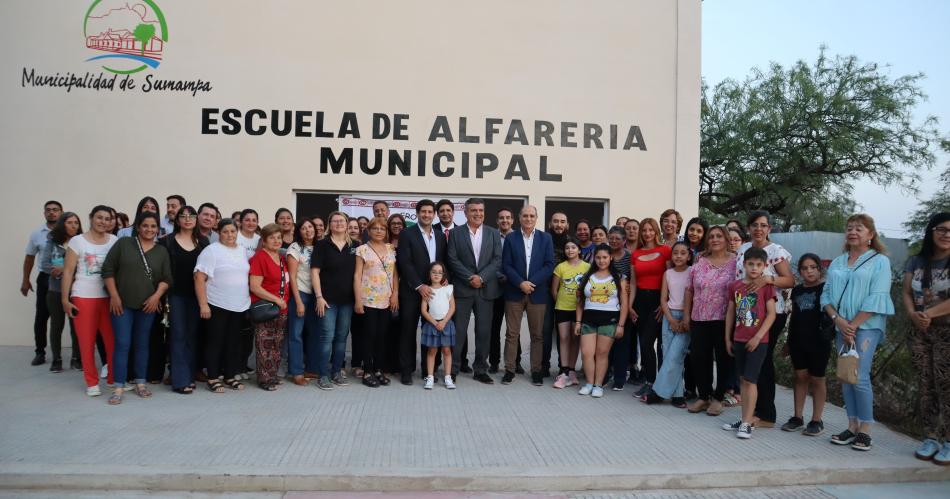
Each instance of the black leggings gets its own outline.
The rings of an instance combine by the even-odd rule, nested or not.
[[[774,353],[775,345],[786,324],[788,315],[784,313],[776,315],[776,319],[770,328],[767,352],[757,382],[758,393],[754,415],[764,421],[775,422],[777,417],[777,412],[774,401],[775,397],[775,384]]]
[[[361,347],[363,368],[365,372],[370,373],[380,370],[384,367],[386,354],[387,335],[391,319],[391,313],[388,308],[380,309],[364,306],[361,322],[361,331],[357,340]]]
[[[726,389],[732,382],[735,364],[734,358],[728,355],[725,345],[725,320],[719,321],[691,321],[690,326],[690,349],[689,358],[693,367],[692,372],[700,400],[707,400],[712,396],[717,400],[721,401]],[[716,373],[716,387],[714,392],[712,387],[713,379],[713,365],[715,359]]]
[[[234,312],[210,304],[211,317],[207,322],[207,334],[204,352],[208,379],[215,379],[222,375],[225,379],[231,379],[244,370],[242,355],[242,338],[241,334],[245,316],[244,312]]]
[[[637,314],[637,335],[639,339],[641,370],[646,380],[651,384],[655,382],[658,366],[658,358],[657,353],[661,347],[659,346],[661,322],[657,321],[655,314],[660,305],[660,291],[642,289],[638,288],[635,295],[634,308]]]

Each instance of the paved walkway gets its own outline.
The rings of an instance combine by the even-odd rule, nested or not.
[[[720,417],[693,415],[668,405],[647,406],[631,398],[631,390],[610,392],[601,400],[578,396],[575,391],[533,386],[522,376],[509,386],[485,386],[463,376],[457,390],[423,390],[420,383],[370,389],[357,384],[330,392],[287,384],[271,394],[250,386],[246,391],[213,394],[203,389],[187,397],[158,386],[154,398],[145,401],[130,394],[119,408],[106,405],[106,397],[86,398],[80,372],[49,373],[48,366],[29,367],[30,348],[2,347],[0,353],[0,484],[1,489],[45,488],[210,491],[378,490],[399,491],[613,491],[795,486],[833,484],[949,480],[950,470],[913,459],[916,441],[881,427],[874,430],[874,450],[864,453],[828,444],[827,436],[844,428],[845,417],[842,409],[830,406],[826,412],[827,433],[815,439],[774,429],[757,431],[751,441],[742,441],[718,427],[737,418],[738,409],[729,409]],[[777,404],[781,418],[790,413],[791,392],[779,389]]]

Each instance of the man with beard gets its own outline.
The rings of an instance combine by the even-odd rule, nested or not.
[[[35,355],[31,362],[32,367],[45,364],[45,349],[47,345],[47,325],[50,315],[47,305],[46,296],[48,291],[51,268],[43,268],[45,250],[49,233],[63,212],[61,203],[52,199],[44,204],[44,213],[45,223],[31,232],[25,253],[20,291],[25,298],[31,290],[36,293],[34,329]],[[35,290],[29,280],[34,264],[38,260],[40,265]]]

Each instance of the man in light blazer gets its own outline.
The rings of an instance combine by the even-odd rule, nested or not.
[[[416,204],[417,224],[400,232],[397,250],[397,263],[399,274],[400,327],[398,349],[402,384],[411,386],[416,360],[416,339],[421,310],[422,301],[428,299],[432,292],[429,283],[429,268],[434,261],[445,261],[446,251],[446,240],[444,234],[433,226],[435,214],[435,203],[428,199],[423,199]],[[422,369],[425,375],[425,357],[423,356]]]
[[[493,379],[487,374],[493,302],[501,293],[498,276],[501,269],[502,251],[501,239],[497,229],[484,225],[485,205],[483,199],[471,198],[464,203],[467,223],[451,230],[447,246],[448,264],[453,283],[456,306],[455,320],[456,330],[456,346],[452,361],[453,377],[457,375],[462,360],[460,353],[467,337],[468,325],[472,311],[475,316],[475,334],[474,379],[486,384],[493,384]]]
[[[544,316],[550,298],[550,286],[554,265],[553,243],[550,235],[535,228],[537,220],[537,208],[526,204],[519,213],[520,230],[514,231],[506,237],[503,252],[503,272],[506,277],[504,291],[507,331],[505,351],[505,372],[501,384],[510,384],[515,376],[515,370],[521,327],[522,317],[526,312],[531,340],[530,352],[532,384],[542,386],[542,361]]]

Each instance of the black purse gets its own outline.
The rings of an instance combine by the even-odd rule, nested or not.
[[[261,323],[276,319],[280,313],[280,308],[273,302],[266,300],[260,300],[251,305],[247,312],[247,316],[251,323]],[[284,288],[285,284],[283,260],[279,258],[280,266],[280,281],[281,279],[279,294],[282,300],[284,297]]]

